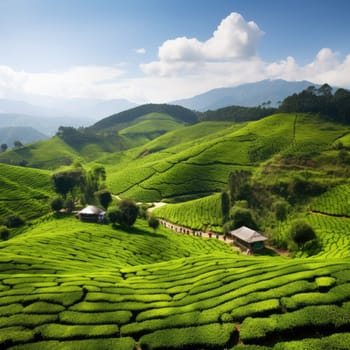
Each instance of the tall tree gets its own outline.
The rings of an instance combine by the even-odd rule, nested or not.
[[[65,199],[67,198],[67,194],[70,192],[73,198],[74,194],[74,189],[79,188],[84,181],[84,173],[82,168],[78,168],[72,170],[60,172],[53,174],[52,177],[55,192],[61,195]]]
[[[6,143],[5,143],[1,144],[0,148],[1,146],[1,151],[4,152],[6,151],[8,147]]]
[[[14,143],[14,147],[17,148],[24,146],[23,145],[21,141],[17,140],[15,140]]]
[[[99,191],[96,194],[99,201],[102,206],[105,210],[107,210],[109,206],[112,201],[112,196],[110,192],[108,190],[104,189]]]
[[[135,222],[137,218],[138,214],[138,206],[133,201],[128,199],[125,199],[120,201],[118,206],[121,213],[120,223],[129,227],[131,227]]]

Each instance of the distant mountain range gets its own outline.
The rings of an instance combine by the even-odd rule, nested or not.
[[[67,99],[44,96],[29,96],[27,102],[5,99],[0,99],[0,128],[13,126],[23,126],[34,127],[40,132],[49,135],[54,135],[59,126],[71,126],[75,127],[92,125],[102,119],[136,107],[136,104],[124,99],[105,100],[95,99],[80,99],[82,98]],[[291,82],[283,80],[264,80],[259,82],[240,85],[241,86],[214,89],[191,98],[174,101],[169,103],[182,106],[189,109],[202,112],[209,110],[214,110],[232,105],[249,107],[256,106],[269,102],[271,107],[277,106],[284,98],[294,93],[299,92],[312,85],[316,86],[318,85],[308,81]]]
[[[27,102],[7,99],[0,99],[0,128],[23,126],[34,127],[43,134],[51,135],[55,134],[59,126],[71,126],[75,127],[84,126],[88,126],[105,117],[136,106],[136,104],[126,100],[107,100],[85,99],[64,99],[44,97],[37,97],[32,99],[38,104],[32,104]]]
[[[299,92],[312,85],[317,87],[318,85],[308,81],[291,82],[279,79],[277,80],[264,80],[259,82],[243,84],[236,87],[219,88],[211,90],[202,94],[197,95],[191,98],[174,101],[171,103],[177,104],[190,109],[200,111],[214,110],[225,107],[235,105],[251,107],[252,106],[256,106],[269,101],[271,102],[270,106],[276,106],[286,97],[294,93]]]
[[[8,148],[13,147],[15,141],[17,140],[24,144],[30,143],[46,139],[49,137],[31,127],[6,127],[4,128],[0,128],[0,144],[7,144]]]

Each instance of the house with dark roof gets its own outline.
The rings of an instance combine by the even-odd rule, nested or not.
[[[86,222],[96,222],[103,223],[106,217],[106,212],[97,206],[89,205],[83,209],[76,214],[76,217],[80,220]]]
[[[244,249],[248,249],[251,251],[257,251],[263,248],[264,248],[264,243],[267,239],[268,238],[264,236],[258,232],[249,228],[245,226],[243,226],[235,230],[229,232],[230,235],[234,241],[234,243]]]

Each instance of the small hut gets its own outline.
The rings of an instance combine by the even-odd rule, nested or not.
[[[97,222],[101,223],[104,222],[106,216],[106,212],[100,208],[97,207],[92,205],[89,205],[83,209],[76,214],[76,217],[80,220],[86,222]]]
[[[244,249],[247,249],[253,252],[253,251],[257,251],[263,248],[264,248],[264,243],[267,239],[268,238],[264,236],[260,234],[260,233],[245,226],[241,227],[228,233],[233,237],[234,243],[235,243],[239,246]]]

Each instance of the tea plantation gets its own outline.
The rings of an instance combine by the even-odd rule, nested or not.
[[[252,348],[270,348],[279,349],[308,348],[310,343],[324,348],[330,344],[338,344],[336,348],[345,349],[348,343],[350,319],[350,260],[345,258],[326,258],[291,259],[279,257],[245,257],[232,250],[229,245],[217,240],[173,233],[164,228],[153,234],[142,220],[128,232],[106,225],[86,224],[69,217],[58,219],[47,216],[39,220],[22,234],[0,244],[0,279],[0,342],[3,349],[133,349],[137,346],[143,349],[211,349]]]
[[[27,225],[11,231],[11,238],[0,242],[0,348],[15,350],[77,349],[96,350],[245,349],[249,350],[350,349],[350,225],[348,167],[346,162],[349,128],[343,125],[320,120],[319,116],[304,114],[278,114],[250,123],[206,122],[189,125],[160,111],[152,112],[148,106],[146,115],[136,115],[132,122],[126,123],[124,114],[117,116],[118,138],[131,148],[111,152],[106,145],[97,143],[72,148],[59,137],[2,154],[1,160],[15,164],[26,158],[31,166],[41,166],[44,170],[0,164],[0,219],[16,213],[27,220]],[[318,245],[312,254],[301,249],[294,252],[294,258],[283,256],[246,256],[233,249],[229,238],[225,241],[173,232],[162,226],[155,232],[140,218],[132,228],[126,229],[117,225],[83,223],[66,214],[48,214],[50,200],[57,195],[52,190],[51,171],[78,160],[87,169],[96,164],[105,167],[107,175],[106,185],[115,196],[147,202],[163,201],[169,203],[153,211],[155,215],[178,225],[196,229],[222,230],[222,191],[227,191],[229,174],[237,170],[249,173],[249,194],[255,200],[240,198],[241,209],[254,210],[259,225],[272,235],[276,231],[287,237],[293,219],[303,219],[315,229]],[[274,205],[277,200],[284,205],[285,218],[277,217]],[[110,137],[108,123],[103,130]],[[341,140],[343,149],[338,149]]]

